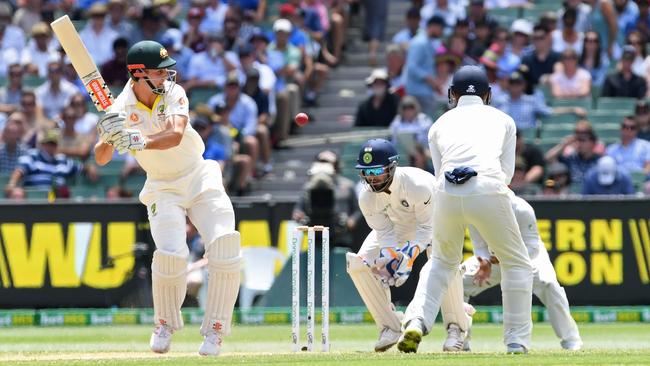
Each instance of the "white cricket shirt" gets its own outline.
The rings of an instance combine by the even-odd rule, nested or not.
[[[365,219],[370,228],[376,231],[379,247],[392,247],[405,244],[406,240],[419,246],[422,253],[431,242],[432,234],[432,221],[434,193],[433,188],[434,177],[429,173],[418,168],[410,167],[397,167],[391,184],[389,188],[391,194],[374,192],[366,184],[361,191],[359,197],[359,205]]]
[[[508,185],[514,172],[516,135],[516,127],[512,118],[494,107],[484,105],[482,99],[477,96],[461,96],[455,108],[443,114],[433,125],[429,131],[428,139],[434,168],[436,173],[436,189],[441,190],[453,195],[471,195],[497,193],[508,193]],[[455,168],[464,166],[471,167],[479,174],[463,185],[455,185],[447,182],[444,177],[444,172],[451,171]]]
[[[129,81],[114,103],[110,108],[108,112],[126,111],[126,127],[140,130],[145,136],[164,131],[167,118],[173,115],[180,115],[189,118],[189,106],[188,99],[184,90],[180,85],[174,85],[172,89],[164,95],[158,96],[154,103],[153,108],[149,108],[137,100]],[[155,179],[167,179],[179,177],[187,174],[192,171],[203,158],[204,144],[201,138],[188,122],[179,146],[164,150],[144,150],[135,152],[135,157],[139,164],[147,173],[148,177]]]

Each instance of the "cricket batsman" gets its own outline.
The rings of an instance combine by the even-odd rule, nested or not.
[[[379,338],[375,346],[376,353],[386,351],[398,342],[401,332],[402,313],[396,312],[392,303],[389,286],[400,286],[408,279],[417,256],[430,246],[432,234],[432,211],[434,196],[433,185],[434,177],[426,171],[412,167],[398,167],[398,153],[390,142],[382,139],[370,139],[361,147],[356,167],[366,184],[359,197],[359,205],[366,221],[372,230],[365,240],[357,254],[347,253],[347,270],[360,295],[374,319],[380,331]],[[461,272],[457,270],[450,282],[442,303],[442,313],[448,337],[443,346],[444,351],[460,351],[464,349],[467,333],[471,324],[473,309],[468,305],[467,311],[463,302]]]
[[[131,152],[147,174],[147,179],[139,196],[141,202],[147,206],[150,229],[156,247],[152,263],[152,281],[155,327],[149,343],[153,352],[164,353],[169,350],[173,333],[184,326],[180,310],[186,293],[186,268],[189,253],[185,233],[186,214],[197,228],[206,245],[206,257],[209,263],[209,279],[205,315],[200,331],[204,338],[199,350],[200,355],[219,355],[223,338],[230,333],[233,310],[240,284],[240,234],[236,231],[233,207],[224,189],[219,165],[214,161],[202,159],[204,145],[201,138],[189,123],[188,99],[183,88],[175,83],[176,71],[169,69],[177,63],[160,43],[147,40],[134,44],[127,53],[127,66],[130,79],[111,107],[98,123],[99,140],[95,147],[95,159],[100,166],[110,162],[115,149],[121,154]]]
[[[555,333],[561,340],[561,347],[568,350],[579,350],[582,346],[582,341],[575,321],[570,314],[569,303],[565,292],[558,281],[547,251],[539,235],[535,213],[532,207],[523,199],[512,194],[512,205],[519,228],[533,265],[533,294],[537,296],[547,309],[551,323]],[[463,278],[465,299],[478,295],[485,290],[497,285],[501,282],[501,272],[498,259],[489,251],[488,244],[474,226],[469,227],[474,249],[474,255],[461,264],[466,268]]]

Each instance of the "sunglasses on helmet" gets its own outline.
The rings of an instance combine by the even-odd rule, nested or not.
[[[385,171],[384,167],[377,167],[373,168],[362,168],[361,170],[361,174],[364,176],[376,176],[381,175],[385,173]]]

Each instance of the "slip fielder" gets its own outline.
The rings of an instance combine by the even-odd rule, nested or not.
[[[502,284],[504,339],[508,353],[526,353],[530,345],[532,326],[531,316],[532,286],[532,265],[519,231],[510,202],[508,185],[514,173],[515,153],[515,125],[512,118],[495,108],[489,106],[491,95],[489,83],[485,72],[477,66],[463,66],[455,73],[449,90],[450,102],[457,105],[444,114],[434,123],[429,132],[429,144],[436,177],[434,187],[436,202],[433,209],[433,232],[432,255],[421,271],[418,285],[413,299],[407,308],[403,322],[405,329],[398,343],[398,349],[403,352],[416,352],[423,335],[430,332],[448,283],[462,261],[462,250],[466,226],[472,224],[481,232],[500,261],[502,269]]]
[[[131,151],[147,174],[147,179],[139,196],[141,202],[147,206],[151,232],[156,246],[152,263],[152,282],[155,328],[150,340],[151,350],[164,354],[170,347],[172,334],[184,326],[180,310],[186,291],[186,272],[188,252],[185,230],[186,214],[197,228],[206,245],[206,257],[209,262],[209,279],[205,313],[201,330],[204,340],[198,352],[202,355],[219,355],[223,336],[230,334],[233,310],[240,284],[240,236],[236,230],[233,207],[224,190],[220,168],[216,162],[202,159],[204,145],[199,135],[189,124],[188,100],[182,87],[175,84],[176,71],[170,69],[176,62],[158,42],[141,40],[130,48],[126,60],[130,79],[112,106],[98,124],[100,140],[95,147],[95,159],[99,165],[104,165],[111,160],[115,148],[121,154]]]
[[[537,296],[547,309],[551,323],[555,333],[561,340],[561,347],[568,350],[579,350],[582,346],[582,342],[577,325],[570,313],[569,303],[565,291],[558,282],[554,268],[547,251],[539,235],[535,213],[532,207],[523,199],[512,194],[512,206],[522,237],[532,261],[533,269],[533,294]],[[487,242],[474,227],[470,226],[470,234],[474,248],[474,255],[461,264],[466,268],[463,278],[465,299],[475,296],[488,289],[499,284],[501,280],[501,271],[497,258],[490,253]]]
[[[400,286],[409,278],[415,258],[430,246],[432,233],[432,209],[435,200],[433,188],[434,178],[430,173],[414,167],[398,167],[398,153],[390,142],[383,139],[370,139],[360,149],[356,167],[365,183],[359,197],[359,205],[366,221],[372,230],[365,240],[358,253],[347,253],[347,270],[365,304],[372,315],[380,331],[379,339],[375,345],[375,351],[384,352],[396,344],[401,334],[401,312],[396,312],[392,303],[389,286]],[[468,305],[467,311],[463,302],[461,274],[458,269],[452,278],[442,303],[444,325],[449,335],[442,348],[446,351],[460,351],[464,349],[467,333],[471,324],[473,309]]]

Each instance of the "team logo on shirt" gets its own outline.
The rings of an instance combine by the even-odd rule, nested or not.
[[[407,209],[410,206],[408,202],[406,200],[402,200],[401,202],[402,206],[406,207]]]
[[[150,210],[151,212],[151,216],[156,216],[157,212],[156,203],[153,203],[151,206]]]
[[[135,113],[131,113],[130,118],[129,116],[130,121],[135,123],[139,121],[139,116]]]
[[[363,154],[362,158],[364,163],[369,164],[373,159],[372,154],[369,152],[367,152]]]
[[[181,106],[186,104],[186,99],[185,97],[181,97],[178,101],[178,102]]]
[[[476,93],[476,90],[474,85],[470,84],[467,89],[466,92],[469,93]]]

